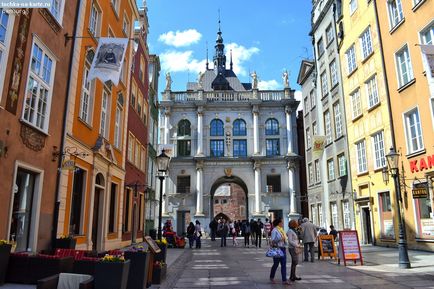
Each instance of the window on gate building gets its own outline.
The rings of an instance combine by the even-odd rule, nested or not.
[[[177,176],[177,187],[176,192],[181,194],[190,193],[190,176]]]
[[[269,193],[274,192],[281,192],[281,176],[279,175],[267,175],[267,192]]]
[[[190,156],[191,154],[191,125],[190,121],[183,119],[185,120],[181,120],[178,124],[178,128],[177,135],[178,136],[177,145],[178,156]]]
[[[211,139],[210,142],[210,153],[211,157],[223,157],[224,155],[224,139],[222,138],[220,139]],[[223,137],[224,135],[224,126],[223,122],[219,119],[215,119],[211,121],[210,126],[210,136],[214,138],[215,137]]]

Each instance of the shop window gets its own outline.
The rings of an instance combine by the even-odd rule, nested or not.
[[[395,239],[395,235],[393,219],[391,206],[390,193],[388,192],[383,192],[379,194],[380,215],[381,225],[381,238],[384,239]]]

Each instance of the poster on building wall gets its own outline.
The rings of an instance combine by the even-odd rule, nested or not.
[[[383,220],[383,235],[382,237],[386,239],[395,239],[395,232],[394,227],[393,220],[389,219],[390,220]]]
[[[326,138],[326,136],[313,135],[313,139],[312,152],[312,156],[314,159],[319,158],[322,154],[324,149]]]
[[[88,81],[98,77],[101,81],[105,82],[110,80],[116,85],[118,85],[120,77],[124,59],[127,48],[128,42],[128,38],[103,38],[99,38],[98,46],[96,52],[96,57],[94,57],[92,65],[88,75]]]
[[[421,223],[422,235],[424,237],[430,237],[434,238],[434,219],[421,219]]]
[[[343,259],[345,267],[347,261],[352,260],[355,262],[359,259],[362,266],[363,264],[363,260],[359,242],[358,235],[356,230],[347,230],[345,231],[339,231],[339,264],[341,259]]]

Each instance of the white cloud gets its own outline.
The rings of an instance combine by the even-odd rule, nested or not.
[[[236,74],[243,76],[247,76],[248,73],[243,65],[243,63],[251,59],[251,57],[255,54],[259,53],[260,49],[256,47],[253,47],[247,48],[243,46],[236,43],[230,43],[226,45],[227,65],[227,67],[229,67],[230,57],[230,50],[232,50],[233,60],[233,65],[234,63],[233,69]]]
[[[178,72],[185,72],[187,71],[199,73],[200,71],[204,71],[206,66],[206,59],[198,60],[193,58],[193,51],[189,50],[183,52],[171,50],[160,54],[161,65],[163,71]]]
[[[170,31],[159,36],[158,40],[168,45],[177,47],[181,47],[188,46],[195,43],[199,42],[202,36],[201,32],[200,34],[196,29],[189,29],[187,30],[181,31],[177,30],[176,32]]]
[[[297,89],[294,93],[294,98],[299,101],[300,101],[299,105],[297,109],[297,111],[303,110],[303,104],[302,100],[303,96],[302,97],[302,92],[298,90]]]
[[[279,84],[276,80],[272,80],[266,81],[267,80],[262,80],[258,82],[258,88],[261,90],[275,90],[279,89]]]

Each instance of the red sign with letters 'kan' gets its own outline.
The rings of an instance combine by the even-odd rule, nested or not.
[[[409,161],[410,169],[411,173],[413,173],[426,170],[431,169],[434,167],[434,155],[431,156],[423,157],[419,159]]]

